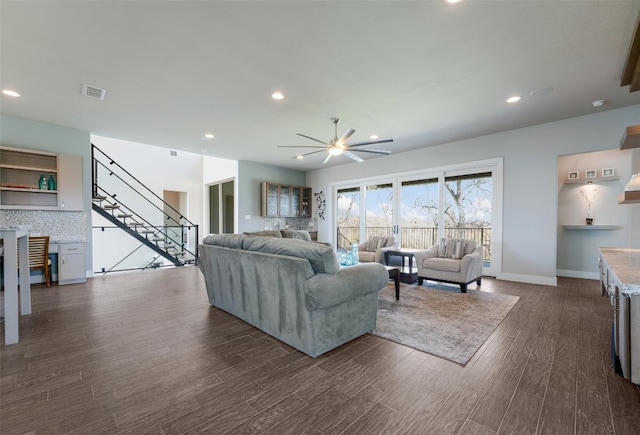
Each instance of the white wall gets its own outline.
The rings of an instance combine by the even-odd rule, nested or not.
[[[627,126],[637,124],[640,117],[640,105],[585,116],[456,142],[370,160],[307,172],[307,185],[312,187],[314,192],[330,192],[330,183],[338,182],[398,172],[400,168],[407,171],[412,171],[500,157],[504,158],[502,263],[499,267],[498,278],[517,281],[556,285],[558,200],[558,156],[578,153],[611,149],[617,149],[624,130]],[[319,238],[326,239],[330,236],[329,219],[318,221]],[[332,198],[327,198],[327,215],[333,213]],[[640,241],[629,240],[630,246],[640,247]],[[630,208],[625,213],[633,213]]]

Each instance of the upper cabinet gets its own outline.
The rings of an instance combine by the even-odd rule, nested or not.
[[[640,125],[631,126],[627,127],[625,131],[621,140],[620,147],[621,150],[627,149],[636,148],[640,147]]]
[[[82,157],[5,147],[0,147],[0,208],[11,209],[80,210],[84,210],[82,178]]]
[[[294,217],[311,218],[311,213],[310,201],[311,195],[311,188],[267,182],[261,183],[261,216],[268,217]]]

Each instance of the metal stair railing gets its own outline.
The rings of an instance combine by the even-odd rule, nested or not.
[[[196,264],[198,256],[197,248],[198,234],[198,226],[192,223],[177,210],[161,198],[104,152],[92,144],[92,192],[93,200],[92,209],[109,221],[130,235],[149,248],[175,265]],[[110,193],[99,184],[99,175],[103,171],[119,183],[120,190],[124,189],[135,196],[135,205],[136,209],[147,207],[154,211],[159,211],[165,221],[172,220],[177,226],[160,225],[154,224],[134,210],[133,206],[123,203],[121,194],[119,198],[117,193]],[[187,249],[188,242],[185,238],[185,231],[195,230],[194,250]],[[178,220],[169,214],[150,199],[146,194],[162,204],[162,206],[175,212]],[[169,228],[179,228],[179,232],[171,230],[171,232],[179,233],[179,237],[175,234],[170,234]],[[99,160],[96,155],[102,156],[108,160],[107,164]],[[188,254],[192,258],[187,260],[182,258]],[[127,254],[123,260],[127,258],[131,254]],[[127,177],[129,182],[123,178]]]

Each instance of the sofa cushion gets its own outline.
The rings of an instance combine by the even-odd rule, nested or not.
[[[205,236],[203,240],[203,244],[212,245],[230,248],[237,249],[242,249],[242,242],[245,238],[245,235],[241,234],[210,234]]]
[[[298,239],[306,241],[311,241],[311,239],[310,235],[308,231],[300,230],[280,230],[281,234],[283,238],[291,238]]]
[[[456,259],[432,257],[433,258],[428,258],[423,261],[423,267],[427,269],[431,269],[439,271],[455,272],[459,272],[460,270],[461,261]]]
[[[291,256],[307,259],[315,273],[327,273],[332,274],[337,273],[340,269],[336,255],[332,248],[322,244],[308,242],[296,239],[275,239],[271,237],[246,237],[243,242],[242,247],[247,250],[275,254]]]
[[[269,237],[282,238],[282,233],[278,230],[264,230],[260,231],[250,232],[245,232],[242,234],[249,236],[256,236]]]

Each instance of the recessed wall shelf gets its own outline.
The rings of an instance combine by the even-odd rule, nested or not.
[[[619,176],[608,176],[604,177],[583,178],[575,179],[566,179],[563,184],[586,184],[590,182],[596,183],[608,181],[612,181],[619,180]]]
[[[621,228],[621,226],[617,225],[589,225],[583,224],[585,225],[563,225],[563,228],[569,230],[616,230]]]
[[[640,191],[624,191],[623,193],[618,196],[618,203],[621,204],[625,204],[640,203]]]

